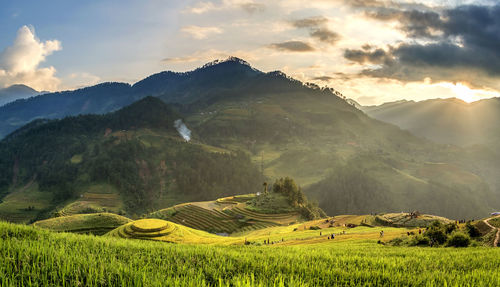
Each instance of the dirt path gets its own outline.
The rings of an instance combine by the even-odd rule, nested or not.
[[[498,247],[498,243],[500,239],[500,229],[495,227],[491,225],[488,221],[494,218],[498,217],[500,216],[498,216],[483,220],[485,224],[486,224],[491,228],[495,230],[495,229],[497,230],[495,239],[493,245],[493,247]]]

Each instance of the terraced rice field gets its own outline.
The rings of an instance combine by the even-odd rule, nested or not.
[[[32,183],[18,189],[9,194],[0,201],[0,220],[19,223],[29,223],[36,218],[39,212],[53,207],[52,195],[38,190],[38,186],[36,183]],[[30,206],[34,207],[34,209],[26,209]]]
[[[150,214],[150,217],[163,219],[193,228],[206,231],[213,233],[225,233],[229,234],[237,232],[256,230],[269,227],[292,224],[299,220],[300,216],[296,213],[280,214],[266,214],[250,211],[245,208],[245,204],[240,202],[249,200],[243,197],[239,198],[230,197],[225,199],[220,199],[214,202],[194,204],[182,204]],[[205,208],[200,206],[216,206],[212,208]]]
[[[233,238],[214,235],[203,231],[197,230],[175,223],[159,219],[141,219],[121,226],[113,230],[106,234],[107,237],[117,237],[127,239],[138,239],[177,243],[206,244],[212,244],[216,243],[221,244],[242,244],[244,240],[243,238]]]
[[[107,212],[119,213],[124,207],[121,197],[114,187],[106,184],[100,184],[88,187],[86,192],[83,193],[78,200],[74,201],[58,211],[59,215],[64,216],[86,213]]]
[[[33,224],[36,227],[61,232],[86,233],[97,235],[102,235],[118,227],[131,221],[130,219],[110,213],[94,213],[92,214],[82,214],[58,217],[45,220],[38,221]]]
[[[426,215],[424,214],[415,218],[411,218],[408,213],[386,213],[388,214],[378,215],[374,219],[376,223],[389,226],[404,227],[424,227],[430,225],[434,221],[438,220],[444,223],[453,222],[447,218],[431,215]]]

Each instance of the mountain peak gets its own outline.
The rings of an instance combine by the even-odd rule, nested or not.
[[[227,57],[229,58],[223,60],[217,59],[208,63],[204,64],[201,68],[206,68],[214,66],[225,63],[234,63],[244,65],[250,67],[252,66],[246,61],[240,58],[232,56]]]
[[[15,93],[30,93],[34,94],[39,92],[30,87],[23,84],[15,84],[2,89],[0,89],[0,90],[4,92]]]

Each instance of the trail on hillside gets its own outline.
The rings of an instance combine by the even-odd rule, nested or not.
[[[489,220],[494,219],[492,218],[500,217],[500,216],[495,216],[497,217],[494,217],[483,220],[483,222],[491,228],[495,230],[495,229],[497,230],[495,240],[494,239],[493,247],[497,247],[500,237],[500,229],[493,226],[489,223]]]

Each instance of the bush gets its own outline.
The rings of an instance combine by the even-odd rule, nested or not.
[[[450,234],[454,231],[458,229],[458,226],[454,223],[449,223],[444,226],[446,233],[446,234]]]
[[[396,237],[398,238],[395,238],[389,241],[389,245],[390,244],[394,246],[403,246],[405,245],[407,241],[406,242],[405,238],[401,237]],[[381,242],[380,240],[377,242]]]
[[[472,237],[479,237],[481,234],[479,230],[476,226],[472,225],[472,224],[470,221],[466,223],[466,230],[469,236]]]
[[[319,230],[322,228],[318,226],[310,226],[309,229],[312,230]]]
[[[440,245],[446,242],[447,238],[445,232],[442,227],[437,227],[433,225],[433,226],[426,231],[424,235],[425,237],[429,238],[431,246],[436,244]]]
[[[469,246],[471,241],[469,236],[468,235],[461,232],[454,232],[448,239],[446,243],[447,246],[458,247],[465,247]]]
[[[431,243],[429,238],[422,235],[418,235],[414,237],[413,237],[411,241],[410,245],[415,246],[429,246],[430,244]]]

